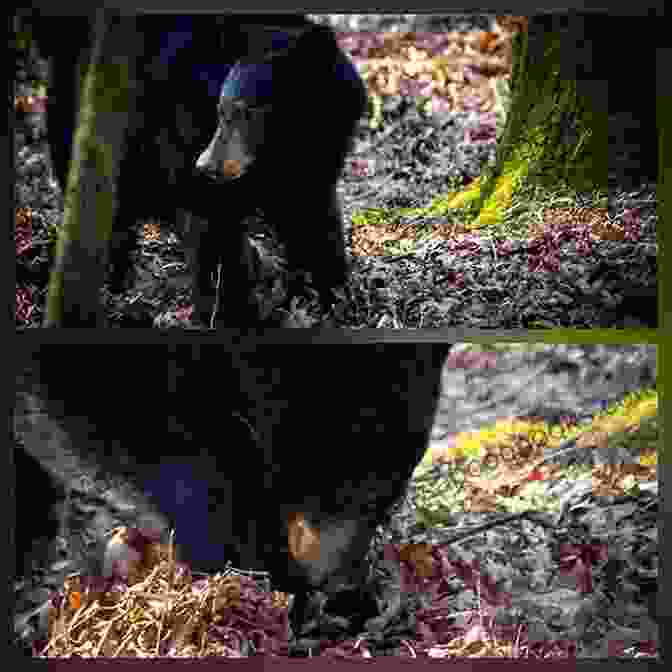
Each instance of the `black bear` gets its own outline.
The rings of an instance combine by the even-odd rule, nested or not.
[[[228,560],[241,569],[269,570],[274,588],[301,596],[319,586],[327,595],[362,585],[367,580],[365,557],[374,532],[403,493],[410,475],[425,451],[439,395],[442,369],[449,344],[372,344],[354,347],[263,344],[248,340],[242,343],[190,345],[147,344],[107,347],[102,357],[96,345],[38,345],[20,350],[14,423],[19,449],[29,452],[30,460],[17,460],[17,555],[29,552],[36,517],[45,519],[57,496],[47,489],[35,492],[35,464],[76,492],[83,473],[95,473],[99,488],[90,488],[87,509],[96,501],[99,510],[124,498],[101,486],[122,481],[134,484],[136,495],[118,507],[117,517],[130,526],[155,525],[161,533],[174,525],[179,556],[198,571],[221,571]],[[109,549],[93,558],[90,573],[110,572],[115,566]],[[105,529],[88,529],[83,535],[104,540]]]
[[[245,56],[237,62],[224,83],[217,106],[218,126],[212,140],[197,161],[197,167],[220,183],[236,184],[238,193],[234,203],[225,202],[226,217],[218,227],[211,224],[201,232],[200,240],[190,246],[200,251],[196,287],[199,303],[206,312],[212,304],[212,270],[220,256],[225,267],[237,264],[238,246],[227,243],[230,234],[228,221],[236,222],[235,208],[242,208],[241,215],[255,207],[261,207],[275,227],[285,246],[290,274],[289,296],[301,290],[301,272],[309,271],[325,305],[332,288],[344,282],[348,274],[341,213],[336,188],[358,121],[364,113],[367,102],[366,89],[355,67],[341,50],[331,29],[313,24],[302,17],[284,17],[278,23],[264,16],[264,24],[236,17],[248,38]]]
[[[301,15],[139,15],[121,19],[128,25],[132,89],[131,113],[118,178],[109,283],[112,292],[122,291],[128,284],[132,253],[136,245],[135,224],[141,218],[156,217],[174,221],[179,213],[195,278],[194,301],[198,315],[209,321],[214,299],[213,274],[222,262],[222,321],[228,326],[250,326],[259,322],[258,310],[251,289],[255,279],[252,250],[240,220],[258,207],[265,209],[286,248],[290,273],[290,294],[299,290],[303,271],[311,271],[316,288],[325,293],[323,302],[328,303],[330,289],[346,280],[347,268],[341,217],[334,189],[358,121],[366,107],[367,93],[354,65],[345,57],[330,29],[318,26]],[[55,176],[64,188],[67,179],[82,78],[89,62],[94,39],[92,15],[56,16],[41,11],[23,14],[23,21],[43,55],[51,59],[51,78],[47,109],[47,130]],[[236,138],[245,141],[244,151],[255,159],[234,169]],[[246,115],[242,124],[229,118],[233,109]],[[219,157],[233,151],[232,159],[217,163]],[[237,178],[210,180],[211,175]]]

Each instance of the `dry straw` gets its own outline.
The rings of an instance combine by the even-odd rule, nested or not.
[[[123,582],[118,580],[108,582],[104,589],[86,585],[80,574],[71,574],[66,579],[61,598],[52,601],[49,614],[49,642],[37,655],[43,657],[193,657],[212,656],[241,657],[240,629],[226,626],[231,622],[231,613],[241,607],[241,590],[253,584],[252,578],[227,567],[222,573],[195,578],[185,566],[175,562],[173,532],[169,544],[148,544],[142,553],[130,552],[125,568],[127,576]],[[128,545],[129,529],[124,527],[113,530],[111,543]],[[271,606],[286,610],[288,599],[285,594],[274,592],[271,596]]]

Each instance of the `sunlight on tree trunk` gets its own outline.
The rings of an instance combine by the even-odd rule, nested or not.
[[[596,14],[588,15],[571,13],[533,16],[514,37],[513,63],[506,123],[498,142],[496,163],[484,171],[483,177],[473,183],[453,204],[470,206],[476,226],[495,224],[502,219],[503,211],[510,205],[513,194],[523,181],[559,191],[572,190],[588,192],[608,189],[610,176],[615,175],[615,148],[609,131],[623,141],[621,129],[613,126],[611,105],[624,97],[626,73],[621,71],[619,65],[600,70],[592,64],[612,57],[598,52],[610,46],[611,21],[622,21],[616,28],[610,49],[624,49],[618,38],[624,27],[623,18]],[[648,111],[647,102],[654,103],[655,90],[644,85],[627,100],[637,100],[637,107]],[[647,112],[638,138],[648,163],[652,119]],[[642,168],[646,176],[652,172],[650,165]],[[649,65],[642,57],[643,75]],[[620,64],[625,58],[618,54],[616,62]],[[615,89],[609,98],[608,85]],[[593,35],[599,29],[603,34]]]
[[[514,40],[510,100],[506,123],[498,143],[496,164],[485,171],[478,185],[478,197],[473,202],[473,213],[481,225],[493,224],[501,220],[503,210],[509,206],[513,193],[524,179],[544,186],[569,185],[578,190],[591,190],[599,185],[606,188],[607,176],[606,137],[606,110],[596,111],[592,97],[579,95],[576,81],[568,76],[564,53],[572,47],[560,25],[566,22],[568,30],[575,29],[573,16],[534,16],[524,30],[518,32]]]

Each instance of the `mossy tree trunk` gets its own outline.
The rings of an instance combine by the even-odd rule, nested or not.
[[[77,128],[73,141],[73,151],[65,198],[63,225],[59,235],[54,266],[51,272],[44,327],[99,327],[105,324],[100,295],[106,268],[114,214],[115,188],[130,108],[133,104],[133,55],[136,37],[135,22],[132,17],[120,17],[115,11],[99,9],[96,13],[93,46],[90,63],[83,84]]]
[[[513,44],[513,70],[510,83],[507,120],[498,143],[496,164],[479,181],[479,197],[471,202],[481,224],[496,223],[521,180],[557,189],[569,188],[579,191],[605,190],[616,184],[625,188],[642,177],[655,178],[657,172],[655,98],[655,48],[640,48],[641,34],[636,44],[627,45],[628,30],[638,33],[646,29],[646,17],[637,17],[632,27],[632,17],[613,17],[606,14],[568,14],[535,15],[526,23],[522,22]],[[629,144],[626,153],[630,152],[630,164],[619,164],[627,140]],[[625,128],[635,118],[637,129]],[[622,112],[629,113],[629,120],[624,119]],[[627,129],[632,137],[626,138]]]

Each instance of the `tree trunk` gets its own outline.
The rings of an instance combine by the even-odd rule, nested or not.
[[[115,204],[114,196],[125,133],[133,100],[134,84],[133,57],[136,34],[134,17],[120,17],[114,10],[97,10],[92,55],[82,91],[70,171],[66,192],[63,225],[59,235],[54,266],[51,273],[44,327],[102,327],[105,323],[100,297],[107,262],[109,241],[111,237]]]
[[[630,190],[648,181],[655,182],[658,174],[655,78],[655,43],[642,46],[642,34],[655,33],[651,18],[569,13],[534,16],[515,37],[507,119],[497,149],[497,161],[473,187],[478,195],[471,202],[477,225],[493,224],[501,220],[502,212],[510,203],[512,195],[522,180],[548,187],[585,191],[617,189]]]

